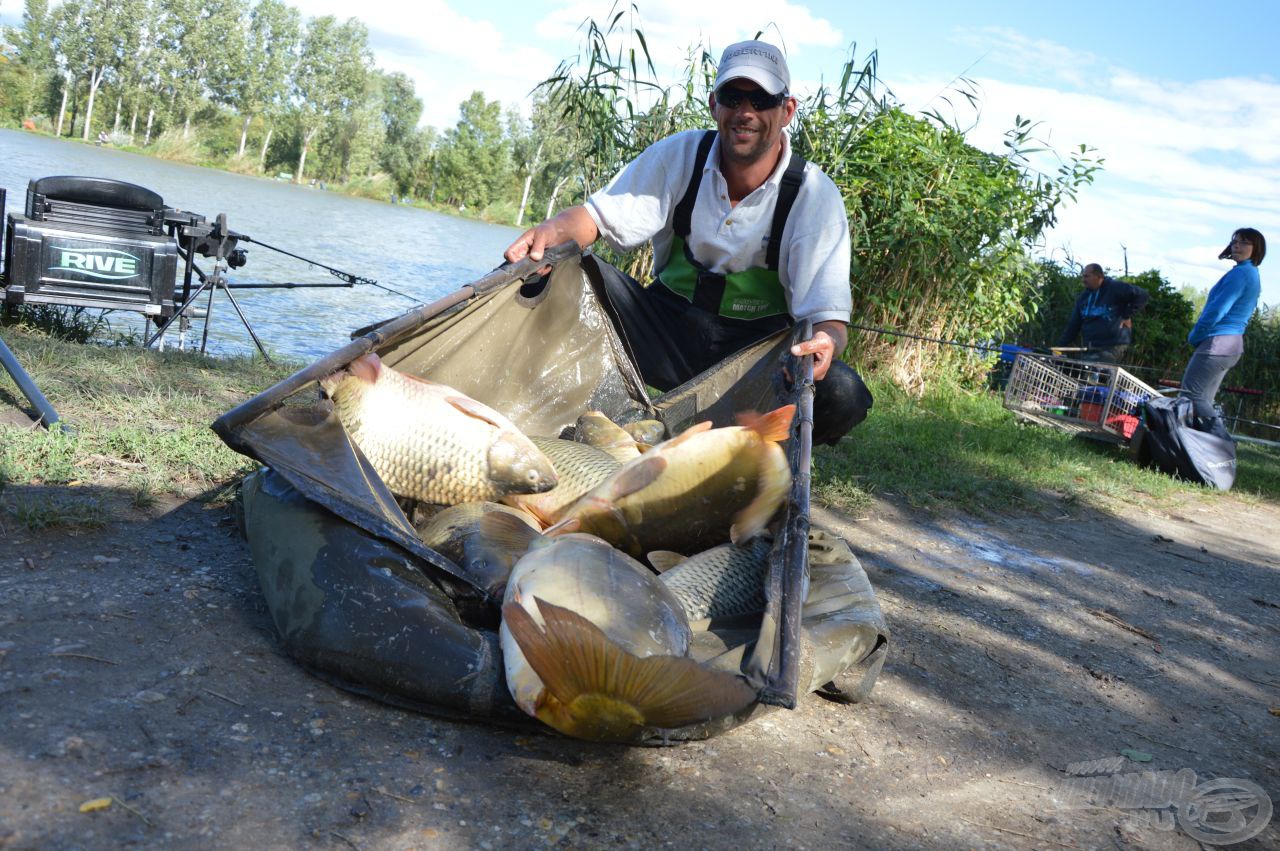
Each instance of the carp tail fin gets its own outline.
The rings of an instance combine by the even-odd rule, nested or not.
[[[503,607],[504,622],[545,688],[539,700],[538,718],[566,734],[584,739],[629,741],[643,728],[679,728],[735,713],[753,703],[757,693],[740,678],[727,672],[705,669],[689,658],[670,656],[637,657],[627,652],[583,616],[535,597],[534,601],[546,627],[541,630],[530,613],[512,602]]]

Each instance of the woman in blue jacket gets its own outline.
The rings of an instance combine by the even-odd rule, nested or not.
[[[1237,263],[1211,289],[1201,314],[1188,336],[1189,343],[1196,347],[1183,376],[1181,394],[1192,398],[1197,418],[1206,422],[1216,416],[1214,401],[1226,372],[1238,362],[1243,352],[1243,334],[1259,300],[1260,280],[1258,269],[1265,255],[1265,239],[1260,232],[1252,228],[1242,228],[1235,232],[1228,247],[1219,255],[1219,259],[1231,258]]]

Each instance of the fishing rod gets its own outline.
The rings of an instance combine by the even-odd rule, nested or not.
[[[249,289],[261,289],[276,288],[285,289],[304,288],[349,287],[357,285],[368,285],[411,300],[418,304],[424,303],[422,299],[381,284],[374,279],[353,274],[261,241],[247,235],[238,233],[233,235],[240,241],[254,244],[306,263],[312,266],[326,271],[345,282],[341,284],[297,283],[265,284],[231,284],[234,288]]]
[[[938,338],[864,325],[849,323],[849,328],[875,333],[902,337],[956,347],[967,348],[981,351],[1000,352],[1004,351],[1000,345],[963,343],[958,341]],[[1073,348],[1055,347],[1051,349],[1044,347],[1024,347],[1034,351],[1038,350],[1045,353],[1050,351],[1069,352],[1087,351],[1087,348]]]
[[[242,289],[285,289],[308,288],[351,288],[356,285],[350,282],[330,283],[283,282],[279,283],[237,283],[233,282],[227,284],[227,288]]]
[[[232,234],[237,240],[258,245],[262,247],[304,262],[314,267],[322,269],[352,285],[357,284],[373,284],[377,283],[374,279],[355,275],[327,265],[318,261],[302,256],[256,239],[245,234],[237,233]]]

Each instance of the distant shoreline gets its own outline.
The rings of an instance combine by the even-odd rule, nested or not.
[[[389,191],[382,191],[382,183],[375,183],[380,191],[374,193],[366,182],[333,183],[315,180],[299,183],[292,180],[287,181],[253,170],[239,170],[208,160],[195,160],[163,156],[143,146],[105,144],[77,137],[59,136],[38,129],[34,130],[11,126],[5,126],[0,129],[22,134],[33,135],[54,141],[83,145],[138,155],[161,161],[253,178],[272,183],[284,183],[306,189],[331,192],[393,206],[410,207],[472,221],[517,229],[515,224],[471,211],[419,199],[391,200],[394,194]],[[379,174],[373,180],[378,182]]]

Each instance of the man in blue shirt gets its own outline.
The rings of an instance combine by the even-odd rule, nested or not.
[[[1150,295],[1142,288],[1119,281],[1104,275],[1102,268],[1098,263],[1090,263],[1084,267],[1081,278],[1085,290],[1077,298],[1069,322],[1054,348],[1069,347],[1079,333],[1086,349],[1077,359],[1093,362],[1120,363],[1132,340],[1132,317],[1146,305]]]

